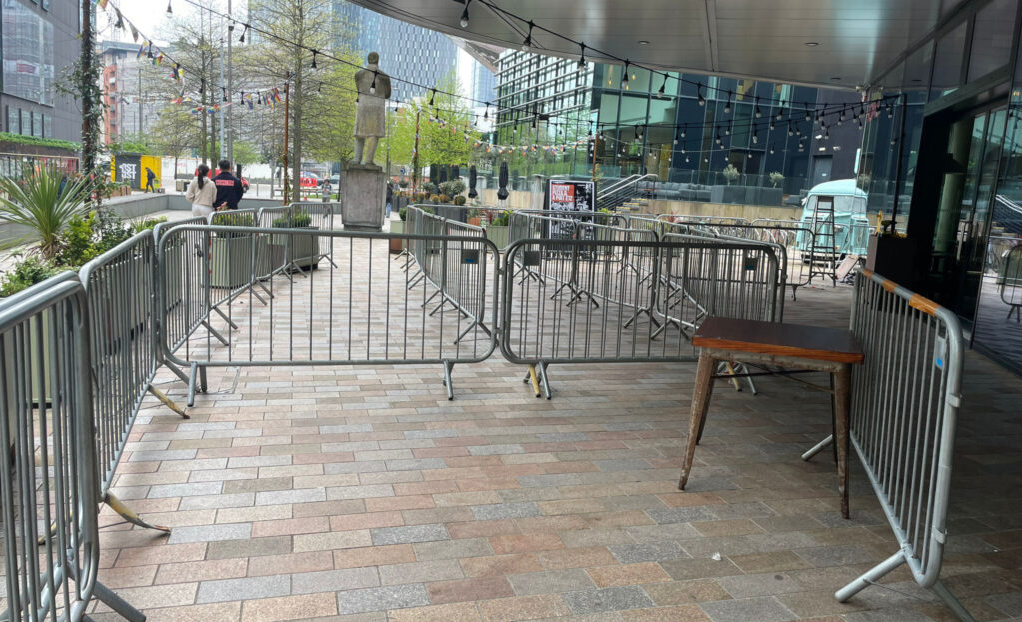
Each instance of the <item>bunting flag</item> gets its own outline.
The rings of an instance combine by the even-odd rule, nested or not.
[[[274,87],[273,92],[274,101],[280,103],[278,102],[282,101],[279,93],[279,89]]]
[[[105,10],[109,0],[98,0],[96,3],[99,7],[100,8]]]
[[[140,59],[145,50],[145,46],[144,42],[143,42],[138,51],[136,56],[136,60]]]

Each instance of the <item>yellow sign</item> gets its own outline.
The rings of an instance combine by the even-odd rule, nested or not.
[[[162,160],[160,157],[148,156],[143,155],[140,159],[140,174],[139,183],[142,190],[155,192],[161,186]]]

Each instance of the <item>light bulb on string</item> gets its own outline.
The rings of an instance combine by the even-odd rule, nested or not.
[[[769,130],[772,131],[775,129],[775,124],[773,120],[771,120],[768,126]]]
[[[775,153],[775,149],[773,145],[771,144],[769,150],[770,155]]]
[[[685,125],[683,125],[681,130],[680,137],[680,138],[684,139],[686,136],[686,130],[687,126]]]
[[[754,144],[758,144],[758,136],[756,132],[753,132],[752,139],[752,143]]]
[[[664,76],[663,81],[658,91],[658,95],[662,97],[665,95],[665,90],[667,78],[667,74],[665,72]]]
[[[249,26],[248,24],[244,24],[244,29],[239,39],[240,44],[241,43],[245,43],[245,37],[247,33]]]
[[[626,60],[624,67],[624,69],[621,80],[620,87],[623,90],[627,90],[629,81],[628,75],[629,71],[629,62]]]
[[[754,114],[755,118],[761,118],[762,114],[758,104],[759,100],[759,99],[758,95],[755,100],[756,102],[754,110]]]
[[[311,68],[313,69],[317,69],[317,51],[313,49],[312,54],[312,59]],[[375,76],[374,78],[374,85],[375,83]]]
[[[528,33],[523,43],[522,47],[522,51],[527,53],[531,51],[532,43],[533,45],[532,36],[532,32],[534,27],[534,23],[530,20],[528,23],[529,27]]]
[[[580,53],[580,57],[577,65],[577,69],[579,73],[584,72],[587,68],[587,62],[585,58],[585,49],[586,47],[584,43],[580,43],[581,52]]]
[[[434,106],[436,89],[434,88],[432,89],[431,90],[431,95],[428,104],[430,106]]]
[[[173,13],[172,7],[171,0],[168,0],[168,4],[166,12],[168,15],[172,15]]]
[[[805,121],[811,121],[812,119],[811,115],[808,109],[808,102],[806,105],[807,107],[805,113]]]
[[[469,12],[468,7],[471,0],[466,0],[465,7],[460,19],[460,24],[461,28],[466,29],[469,25]]]
[[[729,89],[727,92],[727,98],[725,106],[723,110],[724,114],[729,114],[731,111],[731,92]]]
[[[701,92],[702,86],[700,83],[697,87],[698,103],[699,106],[705,106],[706,102],[706,101]]]
[[[778,120],[778,121],[782,119],[782,112],[780,108],[779,107],[775,119]]]
[[[789,122],[787,132],[789,137],[790,137],[794,135],[794,132],[792,128],[792,126]]]

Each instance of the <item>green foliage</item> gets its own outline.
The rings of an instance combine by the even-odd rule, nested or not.
[[[63,140],[40,138],[32,136],[27,136],[5,132],[0,132],[0,142],[7,142],[19,144],[49,147],[60,148],[76,152],[82,148],[80,143]]]
[[[305,211],[300,211],[292,213],[286,214],[273,220],[271,224],[272,228],[305,228],[311,226],[312,220],[311,215]]]
[[[248,213],[237,214],[228,212],[220,212],[214,216],[212,224],[219,226],[254,227],[255,223],[254,217]]]
[[[0,277],[0,297],[7,297],[58,274],[64,270],[39,256],[30,256],[15,264],[14,268]]]
[[[768,174],[768,178],[771,183],[773,188],[776,188],[784,179],[784,175],[778,171],[774,171]]]
[[[454,205],[463,206],[467,203],[467,198],[463,195],[459,195],[454,197],[453,201]]]
[[[439,189],[441,194],[453,197],[462,193],[466,188],[464,182],[459,179],[451,180],[439,184]]]
[[[407,216],[407,207],[401,207],[398,212],[399,212],[399,217],[401,221],[405,221]]]
[[[132,222],[130,225],[131,231],[136,234],[143,231],[152,230],[159,224],[168,222],[167,217],[163,217],[145,218],[139,221]]]
[[[445,162],[468,162],[472,149],[472,139],[465,140],[465,131],[477,136],[471,129],[471,112],[463,99],[444,94],[464,92],[457,80],[455,71],[451,70],[436,86],[438,91],[434,95],[427,91],[408,103],[395,118],[388,138],[385,142],[389,146],[392,161],[413,164],[412,154],[415,146],[416,118],[418,113],[419,121],[418,161],[422,163]],[[437,116],[443,123],[429,120]],[[434,103],[433,107],[427,103],[432,96]]]
[[[32,242],[45,259],[52,259],[57,251],[57,238],[74,216],[83,214],[87,211],[86,201],[89,197],[90,181],[84,177],[73,177],[53,167],[40,167],[21,179],[0,177],[0,215],[10,223],[24,227],[30,230],[25,235],[6,241],[2,246],[7,248]]]
[[[723,170],[722,172],[729,186],[740,177],[740,173],[736,167],[732,164],[728,164]]]
[[[233,158],[235,163],[245,166],[259,162],[261,158],[257,148],[252,144],[246,141],[235,140],[233,144]]]
[[[432,182],[427,182],[420,183],[420,188],[421,192],[425,194],[430,195],[438,194],[439,190],[438,185]]]
[[[436,194],[431,194],[428,199],[430,203],[439,203],[441,198],[440,195]]]
[[[129,153],[135,153],[149,155],[157,154],[159,150],[145,135],[129,137],[122,136],[120,141],[111,143],[108,147],[109,151],[114,154]]]
[[[435,214],[435,211],[431,208],[427,206],[417,206],[419,210],[426,214]]]
[[[96,246],[94,238],[95,212],[83,215],[76,215],[70,220],[66,229],[59,237],[59,250],[53,260],[56,265],[71,267],[80,266],[101,254]]]
[[[493,219],[491,223],[490,222],[491,226],[508,226],[511,214],[510,210],[505,210]]]

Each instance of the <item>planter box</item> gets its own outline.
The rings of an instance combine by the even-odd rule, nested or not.
[[[509,235],[509,226],[498,226],[490,225],[485,229],[487,239],[493,242],[496,247],[501,250],[505,249],[508,245]]]
[[[710,188],[710,203],[733,204],[741,204],[745,201],[746,195],[746,188],[743,186],[725,186],[717,185]]]
[[[42,402],[51,403],[51,384],[49,351],[50,341],[48,326],[50,322],[50,310],[44,310],[41,315],[31,319],[26,332],[25,346],[28,351],[32,377],[30,394],[33,404],[38,405]],[[3,409],[7,414],[10,436],[11,440],[15,439],[16,419],[9,414],[15,412],[13,389],[16,381],[15,368],[10,362],[25,360],[15,358],[13,332],[4,342],[3,357],[9,363],[6,367],[6,383],[9,390],[7,398],[8,402]],[[40,363],[38,356],[37,332],[40,318],[42,319],[43,333],[42,345],[43,355],[43,381],[47,390],[41,401],[38,383],[38,371]]]
[[[480,226],[481,224],[481,218],[479,217],[469,217],[468,220],[468,224],[471,225],[476,226]]]
[[[260,275],[268,273],[269,256],[267,238],[253,234],[244,234],[230,238],[219,237],[213,239],[211,254],[211,265],[210,286],[217,288],[236,288],[251,283],[254,275]]]
[[[399,234],[404,233],[405,227],[405,221],[399,220],[392,220],[390,223],[390,233],[395,234]],[[398,239],[391,239],[389,242],[389,249],[391,253],[400,253],[404,248],[405,241]]]
[[[273,266],[288,265],[292,264],[302,268],[317,268],[321,255],[318,235],[307,235],[303,234],[291,235],[281,233],[271,235],[269,242]],[[318,227],[298,227],[294,229],[307,230],[318,230]]]

